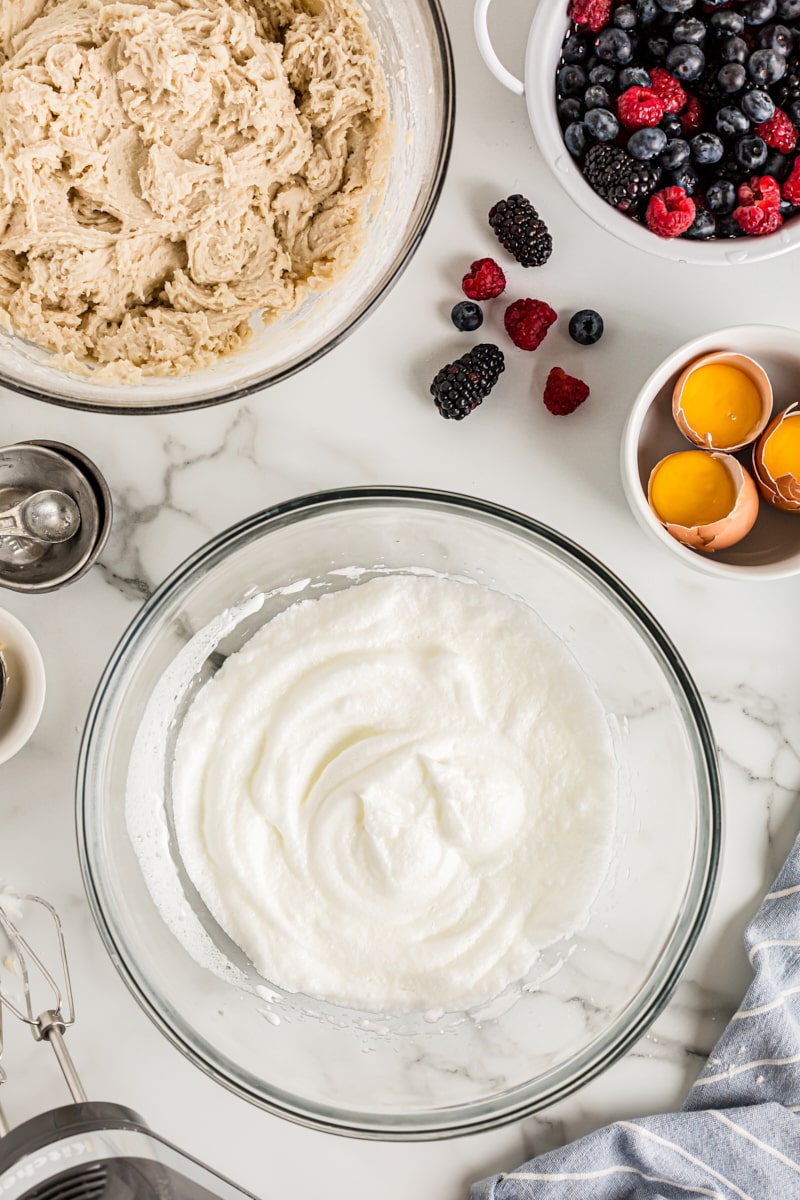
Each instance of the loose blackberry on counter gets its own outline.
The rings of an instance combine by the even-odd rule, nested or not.
[[[483,343],[477,345],[469,352],[439,370],[431,384],[430,390],[440,415],[446,419],[461,420],[472,412],[489,395],[505,368],[504,356],[499,347],[490,343]]]
[[[519,194],[515,194],[498,202],[490,209],[488,220],[502,246],[524,267],[542,266],[550,257],[552,250],[552,239],[545,223],[529,200]]]

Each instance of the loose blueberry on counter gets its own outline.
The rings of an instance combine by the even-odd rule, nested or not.
[[[745,23],[743,18],[740,13],[727,9],[721,9],[711,14],[709,24],[715,31],[721,34],[736,35],[740,34],[745,28]]]
[[[621,66],[629,63],[633,55],[633,46],[630,36],[626,31],[608,25],[597,36],[594,44],[597,57],[603,61]]]
[[[610,66],[606,64],[600,64],[592,67],[588,74],[588,78],[590,85],[597,86],[601,86],[608,89],[613,87],[617,78],[615,70]]]
[[[726,215],[732,212],[737,203],[737,194],[735,185],[727,179],[717,179],[706,188],[706,202],[709,210],[713,213],[719,215]]]
[[[736,159],[746,170],[755,170],[762,166],[766,160],[768,152],[766,144],[762,138],[755,135],[749,135],[739,139],[736,143],[734,150]]]
[[[666,57],[666,69],[682,83],[691,82],[699,78],[705,68],[705,56],[702,50],[697,46],[686,44],[679,44],[670,49]]]
[[[668,170],[675,170],[687,163],[691,156],[691,150],[688,142],[680,138],[669,141],[661,154],[660,161],[662,166]]]
[[[574,97],[560,100],[557,105],[557,114],[562,128],[564,128],[573,122],[581,120],[583,113],[583,106],[578,98]]]
[[[746,92],[741,99],[741,109],[751,121],[758,124],[770,119],[775,113],[775,103],[767,92],[759,89],[753,89]]]
[[[559,70],[557,76],[557,87],[559,95],[564,97],[577,96],[583,93],[587,85],[587,78],[585,70],[579,65],[568,64]]]
[[[564,142],[569,152],[576,158],[582,158],[586,152],[589,144],[588,131],[586,125],[580,121],[574,121],[564,129]]]
[[[704,240],[713,236],[716,231],[716,222],[712,213],[698,208],[692,225],[685,232],[682,236],[688,239],[697,240]]]
[[[748,57],[750,52],[747,44],[741,37],[733,36],[726,39],[722,44],[719,51],[719,57],[722,62],[729,63],[737,62],[744,64]]]
[[[742,90],[747,80],[747,72],[744,65],[739,63],[729,63],[721,67],[717,76],[717,80],[720,90],[725,94],[734,94]]]
[[[783,56],[770,49],[758,49],[750,57],[747,64],[747,69],[750,76],[757,84],[765,84],[770,85],[779,81],[786,72],[786,61]]]
[[[770,21],[776,15],[778,8],[777,0],[747,0],[739,7],[747,25],[762,25]]]
[[[456,303],[451,312],[451,319],[456,328],[462,332],[473,332],[481,326],[484,318],[482,310],[478,304],[472,301],[467,300]]]
[[[717,111],[715,122],[717,131],[724,137],[738,137],[747,133],[750,127],[750,121],[741,109],[731,106],[724,106]]]
[[[699,44],[703,42],[707,33],[706,25],[696,17],[679,20],[672,29],[672,39],[676,43]]]
[[[619,74],[619,90],[624,91],[633,86],[651,88],[651,76],[643,67],[626,67],[621,70]]]
[[[786,58],[790,54],[793,46],[793,31],[784,25],[777,24],[775,25],[768,25],[759,30],[757,41],[759,48],[770,49]]]
[[[708,132],[703,132],[694,136],[689,143],[692,155],[696,163],[703,166],[719,162],[723,157],[724,149],[721,139],[715,134]]]
[[[600,142],[611,142],[618,136],[620,127],[617,118],[610,110],[603,108],[593,108],[588,110],[584,118],[584,125],[590,135]]]
[[[667,145],[667,139],[664,131],[656,127],[646,127],[635,131],[631,134],[626,147],[629,154],[635,159],[642,161],[647,161],[662,153]]]
[[[602,337],[604,330],[604,323],[602,317],[594,310],[587,309],[576,312],[569,321],[569,334],[578,344],[586,346],[594,344]]]

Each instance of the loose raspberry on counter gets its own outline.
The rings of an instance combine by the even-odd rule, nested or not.
[[[776,108],[772,116],[767,120],[756,125],[754,129],[755,135],[762,138],[767,146],[784,154],[791,153],[795,148],[797,143],[798,131],[787,114],[779,108]]]
[[[619,97],[617,104],[617,110],[620,121],[627,129],[632,130],[658,125],[664,115],[665,109],[664,100],[651,88],[634,86],[625,90]]]
[[[688,98],[687,93],[681,85],[666,69],[659,67],[650,68],[651,88],[662,101],[664,106],[664,112],[668,114],[680,114],[687,105]]]
[[[575,411],[587,398],[591,392],[589,386],[581,380],[569,375],[561,368],[555,367],[550,371],[545,385],[543,397],[545,405],[553,415],[568,415]]]
[[[682,187],[668,187],[653,194],[650,198],[646,212],[646,222],[649,229],[660,236],[667,238],[679,236],[692,226],[696,213],[696,206],[692,198],[687,195]]]
[[[535,299],[524,298],[514,302],[505,310],[504,321],[506,330],[513,343],[520,349],[534,351],[544,339],[550,326],[557,320],[557,312],[545,302]]]
[[[704,116],[702,106],[698,98],[692,94],[688,94],[686,105],[680,116],[681,124],[683,129],[684,135],[689,136],[697,132],[702,128]]]
[[[463,277],[462,288],[467,297],[474,301],[480,301],[495,298],[503,292],[506,286],[506,279],[504,273],[498,264],[492,258],[482,258],[472,263],[469,272]]]
[[[800,157],[795,162],[791,172],[783,184],[782,190],[783,198],[793,205],[800,205]]]
[[[585,25],[593,32],[598,32],[609,23],[612,5],[611,0],[572,0],[570,14],[577,25]]]

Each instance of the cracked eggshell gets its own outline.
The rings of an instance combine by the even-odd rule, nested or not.
[[[705,449],[714,449],[732,453],[742,449],[753,442],[764,430],[771,416],[773,405],[773,392],[771,383],[763,367],[749,356],[740,353],[723,351],[703,355],[687,365],[678,378],[673,389],[672,411],[675,422],[683,435],[696,446]],[[688,377],[698,369],[715,363],[738,368],[752,380],[761,397],[762,417],[745,441],[733,446],[719,447],[713,445],[710,435],[699,433],[690,426],[682,405],[682,397]]]
[[[673,455],[667,456],[656,464],[648,479],[648,501],[655,516],[671,536],[688,547],[703,552],[710,553],[727,548],[742,540],[752,528],[758,515],[759,501],[757,488],[752,478],[736,459],[725,453],[714,451],[711,456],[723,462],[733,477],[736,488],[736,497],[733,508],[725,517],[709,524],[689,527],[662,521],[652,504],[652,485],[655,474],[661,464]]]
[[[771,436],[788,416],[800,416],[799,404],[793,404],[776,416],[766,429],[753,450],[753,470],[759,490],[766,501],[774,507],[787,512],[800,512],[800,480],[792,474],[787,474],[775,479],[766,467],[764,461],[764,451],[767,443]]]

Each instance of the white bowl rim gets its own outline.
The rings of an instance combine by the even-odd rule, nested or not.
[[[620,465],[623,488],[630,508],[641,527],[690,567],[715,577],[758,580],[787,578],[800,573],[800,550],[778,563],[740,565],[724,562],[684,546],[668,533],[653,514],[641,484],[638,463],[638,446],[644,419],[657,393],[678,369],[693,358],[726,342],[735,346],[740,339],[761,335],[789,343],[800,359],[800,332],[789,327],[755,323],[727,327],[700,335],[682,344],[657,366],[640,388],[623,430],[620,449]],[[752,350],[741,350],[749,354]]]

